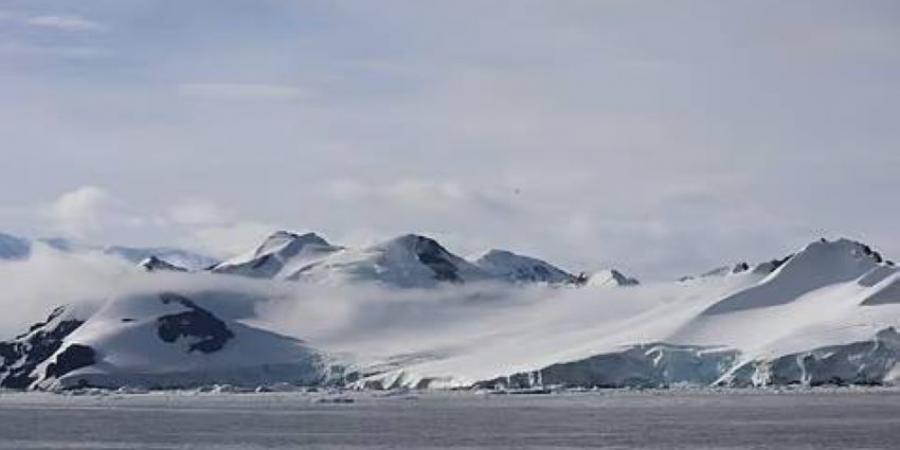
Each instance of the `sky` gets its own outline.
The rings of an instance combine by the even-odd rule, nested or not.
[[[340,1],[240,0],[0,0],[0,231],[32,237],[63,236],[102,244],[175,245],[223,257],[250,248],[274,229],[316,231],[337,244],[364,245],[407,232],[427,233],[464,257],[494,247],[539,256],[574,271],[615,267],[643,279],[672,278],[743,260],[757,262],[781,256],[821,236],[858,238],[900,260],[898,189],[900,177],[900,5],[897,1],[623,0]]]

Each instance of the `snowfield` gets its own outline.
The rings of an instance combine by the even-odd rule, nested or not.
[[[813,242],[788,257],[754,265],[741,263],[675,282],[640,282],[613,269],[577,275],[535,258],[495,249],[471,260],[457,256],[429,237],[408,234],[367,248],[353,249],[332,244],[317,235],[277,232],[250,252],[204,269],[170,262],[162,255],[149,255],[138,266],[109,268],[95,259],[45,250],[0,262],[0,281],[12,285],[11,293],[39,292],[49,319],[26,318],[0,345],[0,387],[55,390],[79,387],[186,388],[217,384],[241,386],[322,385],[364,389],[519,389],[619,387],[818,385],[891,385],[900,380],[900,276],[894,264],[866,245],[845,239]],[[92,281],[90,292],[33,288],[20,274],[57,272],[37,269],[43,257]]]

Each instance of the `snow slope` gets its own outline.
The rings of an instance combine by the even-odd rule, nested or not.
[[[567,293],[551,302],[506,299],[518,305],[459,321],[464,323],[441,339],[442,327],[431,327],[429,341],[393,348],[393,339],[370,334],[366,346],[369,354],[398,352],[357,384],[369,387],[503,385],[522,387],[543,384],[618,386],[656,386],[682,382],[701,384],[721,383],[738,385],[775,383],[862,382],[893,382],[898,375],[893,366],[899,355],[892,339],[900,323],[899,273],[865,245],[846,240],[831,242],[817,241],[802,249],[773,272],[749,270],[696,283],[653,284],[624,290],[601,290],[588,287]],[[811,360],[804,371],[782,361]],[[401,334],[401,323],[392,323],[391,335]],[[858,348],[878,348],[867,354]]]

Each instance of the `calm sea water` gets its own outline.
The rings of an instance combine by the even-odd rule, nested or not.
[[[41,394],[0,393],[0,449],[183,449],[206,448],[246,449],[291,448],[598,448],[729,448],[736,449],[871,448],[900,448],[900,391],[826,391],[783,393],[744,391],[708,393],[703,392],[595,393],[540,395],[481,395],[473,393],[377,396],[372,394],[167,394],[80,396]]]

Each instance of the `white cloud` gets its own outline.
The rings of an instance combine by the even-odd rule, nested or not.
[[[413,178],[406,178],[384,183],[372,183],[346,178],[333,181],[327,185],[327,193],[336,200],[347,202],[375,202],[405,209],[415,212],[449,212],[464,207],[471,207],[487,209],[497,212],[507,212],[514,208],[512,204],[496,195],[478,191],[451,180],[428,180]]]
[[[41,45],[17,43],[6,43],[0,44],[0,54],[16,56],[38,56],[55,57],[76,60],[84,60],[108,57],[114,54],[112,51],[106,48],[91,46],[46,45]]]
[[[227,258],[244,252],[258,245],[263,239],[274,231],[283,228],[275,225],[258,222],[239,222],[225,225],[205,227],[194,230],[191,235],[182,241],[183,245],[197,248],[217,257]]]
[[[195,200],[179,204],[171,208],[168,212],[168,217],[175,223],[186,225],[205,225],[221,223],[226,221],[229,216],[227,212],[222,210],[219,206],[212,202],[201,200]]]
[[[84,186],[63,194],[54,202],[50,205],[47,211],[51,218],[56,221],[57,226],[62,232],[79,237],[84,237],[102,229],[104,217],[116,203],[113,197],[105,190],[94,186]]]
[[[470,247],[501,246],[560,262],[593,257],[631,268],[641,276],[678,276],[735,258],[771,258],[817,230],[859,234],[891,255],[900,253],[895,209],[871,207],[892,204],[900,153],[891,151],[897,141],[898,81],[897,9],[884,4],[823,2],[815,16],[802,1],[779,4],[777,15],[751,2],[698,2],[690,13],[665,1],[629,2],[530,2],[527,8],[509,8],[508,2],[447,2],[440,6],[418,2],[338,2],[330,9],[313,2],[264,2],[251,9],[220,1],[212,18],[205,2],[183,2],[180,8],[135,8],[124,2],[76,2],[68,11],[115,26],[116,33],[39,33],[14,15],[0,52],[22,58],[0,66],[0,77],[8,87],[0,104],[0,131],[11,167],[2,180],[0,205],[40,203],[51,183],[76,186],[88,179],[132,200],[143,216],[156,213],[168,223],[104,232],[103,241],[174,241],[198,229],[252,219],[314,229],[341,243],[344,236],[380,239],[404,231],[434,232]],[[217,223],[212,211],[169,211],[187,192],[215,200],[235,215]],[[15,222],[5,213],[3,226],[31,234],[33,217]],[[83,59],[101,54],[104,47],[125,60]],[[297,26],[315,16],[317,27]],[[50,182],[33,179],[39,169]],[[347,179],[320,190],[336,177]]]
[[[262,84],[249,83],[187,83],[178,85],[178,89],[181,93],[192,96],[232,100],[295,100],[309,97],[309,92],[299,87],[288,85]]]
[[[79,16],[69,15],[43,15],[29,18],[25,22],[31,26],[47,28],[64,31],[77,32],[100,32],[109,30],[106,26]]]

